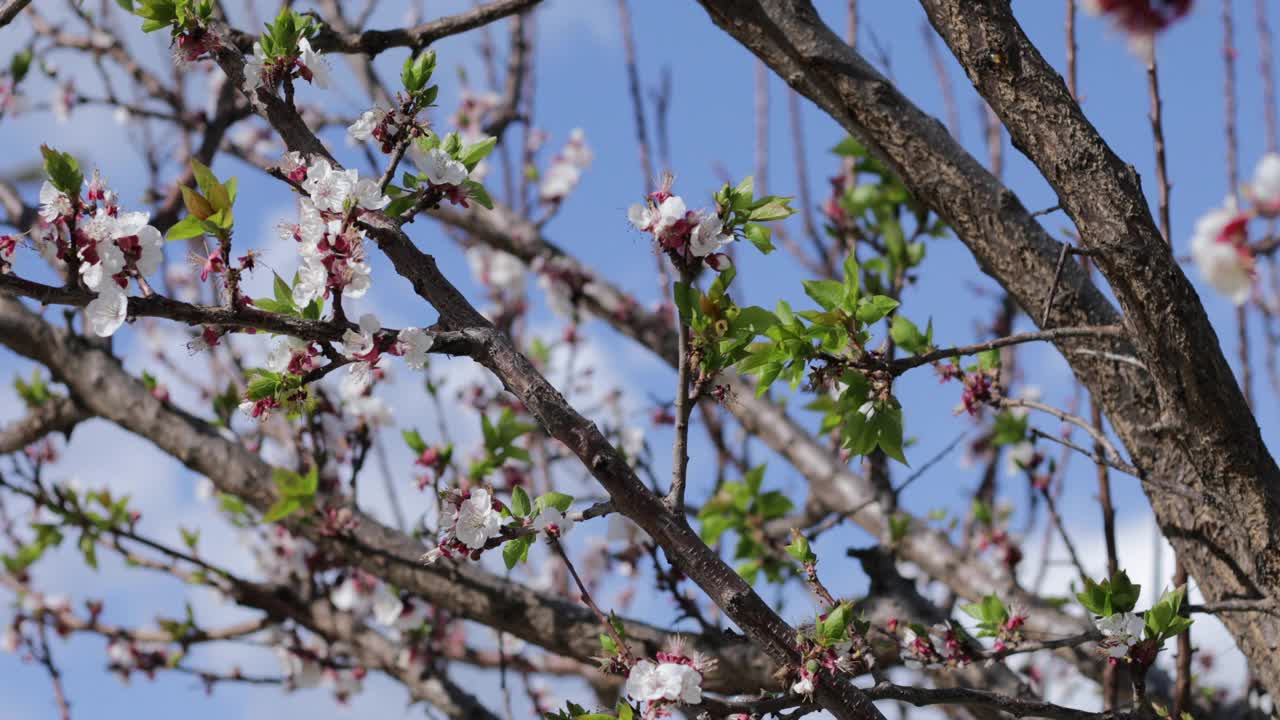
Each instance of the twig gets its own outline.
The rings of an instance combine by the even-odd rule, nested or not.
[[[1192,679],[1191,663],[1193,654],[1190,637],[1190,627],[1178,635],[1177,644],[1176,678],[1172,701],[1171,718],[1181,718],[1185,709],[1192,707],[1190,698]],[[1186,587],[1188,576],[1184,565],[1180,560],[1176,566],[1173,583],[1175,587]],[[1180,609],[1184,616],[1189,614],[1185,606]]]
[[[1170,184],[1167,171],[1166,146],[1163,129],[1162,102],[1160,94],[1156,46],[1154,40],[1150,46],[1146,70],[1150,103],[1149,118],[1153,136],[1158,193],[1159,213],[1161,231],[1171,249],[1172,243],[1170,211]]]
[[[1048,325],[1049,317],[1057,292],[1063,268],[1068,255],[1077,255],[1089,257],[1093,255],[1092,251],[1081,248],[1064,243],[1061,248],[1059,256],[1056,264],[1052,282],[1042,312],[1040,325],[1043,329]]]
[[[1053,341],[1064,338],[1075,337],[1100,337],[1119,338],[1124,337],[1124,329],[1117,325],[1097,326],[1067,327],[1031,332],[1019,333],[976,344],[935,350],[924,354],[894,360],[889,364],[894,374],[900,374],[914,368],[948,358],[977,354],[998,348],[1036,341]]]
[[[691,400],[689,396],[691,380],[690,331],[683,319],[678,319],[678,358],[675,409],[674,441],[672,455],[672,484],[666,499],[666,503],[676,515],[682,517],[685,497],[688,463],[688,428],[691,406]],[[692,281],[692,275],[685,270],[682,274],[682,282],[686,284]]]
[[[1139,470],[1125,463],[1115,461],[1104,456],[1101,450],[1090,451],[1070,441],[1052,434],[1044,432],[1036,428],[1032,428],[1030,432],[1034,436],[1045,439],[1077,452],[1106,467],[1112,468],[1140,478]]]
[[[31,0],[11,0],[0,8],[0,29],[12,22],[25,7],[30,4]]]
[[[1275,72],[1273,40],[1269,17],[1267,0],[1255,0],[1256,22],[1259,38],[1259,68],[1263,86],[1263,94],[1266,146],[1269,152],[1280,152],[1280,147],[1275,90]]]
[[[1090,577],[1081,562],[1078,553],[1059,512],[1053,494],[1049,492],[1047,487],[1040,487],[1039,491],[1046,504],[1049,515],[1067,549],[1071,562],[1076,569],[1082,581],[1086,580]]]
[[[61,720],[70,720],[70,707],[62,681],[61,672],[54,661],[45,623],[39,622],[37,632],[41,646],[38,656],[38,660],[45,668],[50,677],[56,706]]]
[[[935,705],[967,705],[987,707],[1018,717],[1049,718],[1055,720],[1110,720],[1123,717],[1113,712],[1096,713],[1073,709],[1042,701],[1022,699],[980,690],[961,688],[916,688],[882,682],[864,691],[871,700],[893,700],[921,707]]]
[[[553,550],[561,557],[578,588],[582,599],[593,612],[616,644],[619,651],[629,663],[634,660],[634,656],[628,646],[610,620],[601,610],[595,602],[563,548],[558,539],[549,535],[548,540]]]
[[[767,194],[768,180],[769,142],[769,68],[761,59],[755,62],[754,111],[755,139],[754,185],[757,195]]]
[[[1110,460],[1117,464],[1124,464],[1114,446],[1106,437],[1101,430],[1094,428],[1092,424],[1077,416],[1067,413],[1052,406],[1034,400],[1002,398],[999,402],[999,407],[1023,407],[1050,414],[1065,422],[1072,424],[1086,431],[1098,443],[1102,444],[1107,452]]]

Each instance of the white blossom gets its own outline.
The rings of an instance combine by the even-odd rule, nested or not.
[[[197,498],[202,501],[208,501],[215,495],[217,491],[213,482],[207,477],[202,477],[196,482],[195,494]]]
[[[277,648],[276,653],[280,663],[282,672],[290,681],[294,688],[312,688],[320,685],[323,677],[323,668],[315,660],[304,657],[286,648]]]
[[[1104,645],[1107,649],[1110,656],[1116,658],[1122,658],[1127,655],[1131,647],[1141,641],[1145,626],[1143,619],[1135,613],[1126,612],[1124,613],[1114,613],[1108,617],[1095,619],[1095,625],[1105,638]]]
[[[349,402],[364,395],[372,385],[374,381],[373,366],[367,362],[357,362],[349,365],[349,369],[339,388],[339,394],[343,400]]]
[[[367,210],[380,210],[390,204],[390,198],[383,194],[378,182],[370,177],[358,180],[355,184],[353,191],[358,206]]]
[[[1260,160],[1255,170],[1252,183],[1249,187],[1249,194],[1252,200],[1259,206],[1259,210],[1265,215],[1272,216],[1280,213],[1280,154],[1274,153],[1267,153]]]
[[[246,58],[244,66],[244,79],[242,87],[245,93],[251,95],[261,83],[262,73],[266,64],[266,56],[260,42],[255,42],[253,46],[253,55]]]
[[[566,534],[573,528],[574,521],[558,509],[551,506],[544,506],[534,522],[534,527],[540,532],[546,533],[548,528],[555,527],[561,537]]]
[[[811,677],[806,675],[801,677],[798,681],[791,686],[791,693],[798,695],[808,697],[812,695],[815,689],[813,682]]]
[[[53,223],[60,217],[67,217],[73,214],[73,206],[70,198],[46,180],[42,185],[39,194],[40,209],[38,215],[48,223]]]
[[[346,266],[346,284],[343,289],[345,298],[358,299],[364,296],[371,286],[371,268],[366,261],[348,262]]]
[[[345,331],[342,338],[343,344],[343,353],[348,357],[354,358],[367,355],[375,348],[376,335],[381,329],[380,321],[372,314],[366,313],[360,317],[358,323],[359,331],[349,329]]]
[[[652,227],[657,218],[657,214],[655,210],[646,203],[637,203],[630,206],[628,210],[628,220],[636,229],[645,232],[649,231]]]
[[[372,609],[374,598],[374,581],[355,575],[348,577],[336,588],[330,594],[330,600],[338,610],[359,615],[365,614]]]
[[[11,626],[8,626],[0,637],[0,650],[10,653],[15,653],[19,649],[21,638],[20,634]]]
[[[1216,290],[1225,295],[1236,305],[1243,305],[1250,297],[1253,282],[1252,261],[1244,244],[1243,218],[1237,211],[1233,202],[1229,202],[1223,207],[1209,212],[1197,222],[1191,244],[1192,256],[1203,278]]]
[[[697,704],[701,702],[701,675],[693,667],[680,663],[662,663],[656,665],[648,660],[641,660],[632,667],[625,686],[626,694],[640,702],[679,702],[687,704]]]
[[[1032,442],[1024,440],[1012,446],[1006,455],[1005,461],[1006,473],[1011,477],[1018,477],[1027,469],[1031,467],[1035,454],[1035,449]]]
[[[311,74],[311,81],[316,87],[323,88],[329,87],[331,83],[330,69],[327,61],[323,59],[323,55],[313,49],[308,38],[303,37],[298,40],[299,60]]]
[[[303,189],[308,193],[316,209],[338,213],[344,212],[347,199],[351,196],[358,178],[358,173],[354,170],[336,170],[326,159],[318,159],[307,168],[306,178],[302,184]]]
[[[398,344],[405,361],[411,368],[420,369],[428,363],[428,354],[434,343],[434,336],[419,328],[410,327],[400,331],[397,336]]]
[[[689,244],[690,252],[696,257],[704,257],[715,252],[732,240],[732,236],[723,232],[723,220],[713,212],[706,212],[691,235]]]
[[[265,363],[266,370],[276,373],[282,373],[286,372],[292,359],[293,352],[293,348],[287,338],[280,338],[272,344],[268,351]]]
[[[665,199],[658,207],[653,230],[655,234],[660,236],[678,222],[684,220],[687,214],[686,204],[681,197],[673,195]]]
[[[448,185],[455,186],[460,185],[467,179],[468,171],[463,163],[450,157],[450,155],[440,148],[433,148],[424,155],[421,169],[432,185]]]
[[[372,606],[375,620],[380,624],[390,627],[395,625],[404,608],[404,604],[398,596],[393,593],[384,585],[380,585],[375,594]]]
[[[315,300],[324,296],[328,280],[328,272],[320,259],[316,257],[304,257],[304,261],[298,272],[297,282],[292,290],[292,299],[297,307],[305,307]]]
[[[102,285],[96,298],[88,304],[85,311],[90,330],[99,337],[108,337],[114,334],[124,322],[127,316],[127,296],[123,290],[113,282],[107,282]]]
[[[382,121],[386,117],[387,112],[379,108],[373,108],[362,113],[355,123],[348,127],[348,135],[355,140],[366,141],[372,138],[373,131]]]
[[[458,507],[453,534],[456,539],[473,550],[483,548],[487,541],[500,533],[501,514],[493,508],[493,503],[488,490],[479,488],[472,491],[470,497],[463,501]]]

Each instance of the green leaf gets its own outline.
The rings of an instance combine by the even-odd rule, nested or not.
[[[843,303],[845,296],[845,287],[843,283],[830,280],[807,280],[802,282],[806,294],[826,310],[832,310],[838,307]]]
[[[493,210],[494,204],[487,191],[481,183],[475,180],[467,179],[463,184],[468,193],[468,197],[486,209]]]
[[[775,248],[771,241],[772,230],[768,227],[757,223],[748,223],[743,226],[744,236],[757,247],[762,253],[767,254],[771,253]]]
[[[215,190],[224,190],[219,182],[209,168],[198,160],[193,158],[190,163],[193,174],[201,193],[204,197],[209,199],[212,205],[212,197]],[[217,205],[213,205],[215,209],[221,209]]]
[[[910,516],[902,513],[897,513],[889,518],[889,526],[891,542],[897,543],[904,539],[909,531],[911,526],[911,521]]]
[[[300,501],[295,498],[286,498],[280,500],[270,507],[262,520],[267,523],[276,523],[302,508]]]
[[[31,50],[24,50],[13,55],[10,62],[10,73],[12,82],[15,86],[22,81],[28,72],[33,58],[33,54]]]
[[[811,563],[816,562],[816,557],[812,551],[808,540],[803,534],[793,530],[793,540],[786,548],[787,553],[800,563]]]
[[[885,218],[880,225],[882,236],[891,262],[898,267],[904,267],[907,263],[906,242],[904,232],[899,222],[892,218]]]
[[[825,646],[835,645],[845,640],[849,621],[851,614],[851,607],[845,603],[841,603],[828,612],[825,618],[819,621],[816,626],[816,632],[819,643]]]
[[[877,445],[886,455],[904,465],[908,464],[903,452],[903,420],[901,408],[894,403],[887,407],[882,407],[876,414],[873,420],[877,428]]]
[[[281,304],[292,308],[294,306],[293,299],[293,295],[290,286],[278,273],[274,273],[273,286],[273,294],[276,301]]]
[[[191,215],[184,218],[170,227],[165,237],[168,241],[183,240],[193,238],[203,235],[205,231],[199,218]]]
[[[550,507],[558,510],[563,513],[568,511],[574,500],[573,496],[554,491],[550,491],[536,498],[534,509],[538,512],[545,508]]]
[[[52,185],[72,199],[78,198],[84,182],[83,174],[80,169],[77,161],[69,154],[58,151],[46,145],[42,145],[41,150],[44,160],[44,169]]]
[[[744,200],[749,204],[753,198],[754,190],[754,180],[753,176],[747,176],[733,189],[732,193],[735,198],[735,209],[743,209],[736,206],[738,202]]]
[[[1016,444],[1024,440],[1027,434],[1029,419],[1026,415],[1019,417],[1011,411],[1004,411],[997,415],[994,422],[992,443],[999,446]]]
[[[927,351],[929,342],[925,335],[921,333],[916,325],[904,316],[900,314],[895,314],[890,327],[890,335],[896,345],[906,351],[918,355]]]
[[[759,512],[765,520],[773,520],[784,516],[794,508],[792,501],[779,491],[770,491],[760,495],[757,503]]]
[[[874,295],[860,300],[856,313],[858,320],[868,325],[875,323],[886,316],[900,305],[898,301],[883,295]]]
[[[998,370],[1001,366],[1000,350],[993,349],[982,352],[978,354],[978,364],[980,370]]]
[[[488,137],[488,138],[466,146],[461,149],[458,154],[457,159],[464,164],[469,171],[474,169],[476,165],[491,153],[495,146],[497,141],[497,137]]]
[[[696,298],[698,291],[687,283],[680,281],[676,281],[673,286],[673,298],[681,319],[686,325],[692,320],[692,314],[693,302]]]
[[[399,217],[412,208],[418,200],[417,193],[411,193],[394,198],[387,206],[384,210],[384,213],[391,218]]]
[[[402,436],[407,445],[415,454],[421,456],[429,448],[416,428],[414,429],[407,429],[402,431]]]
[[[865,157],[867,153],[864,147],[858,141],[851,137],[847,137],[836,145],[831,152],[837,155],[845,157]]]
[[[516,486],[512,492],[512,500],[511,511],[513,515],[520,518],[524,518],[529,516],[532,510],[532,504],[528,494],[522,487]]]
[[[795,213],[795,210],[789,207],[790,198],[768,197],[770,198],[762,198],[765,202],[749,212],[749,220],[758,222],[784,219]]]
[[[735,526],[737,522],[735,518],[725,513],[713,513],[704,516],[700,514],[701,525],[700,536],[706,544],[714,546],[725,532]]]
[[[503,546],[503,558],[508,570],[512,569],[521,562],[527,561],[529,550],[536,536],[530,535],[526,535],[507,541]]]

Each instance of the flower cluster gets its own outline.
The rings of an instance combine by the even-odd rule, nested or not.
[[[448,491],[442,494],[442,500],[449,505],[444,511],[442,527],[437,547],[428,552],[424,558],[427,563],[431,563],[443,556],[451,558],[457,555],[469,556],[483,550],[489,540],[500,535],[502,525],[501,504],[486,488],[476,488],[466,492]]]
[[[906,626],[901,643],[905,666],[916,669],[920,668],[959,667],[966,665],[975,659],[975,650],[968,635],[954,626],[949,621],[937,624],[927,629],[917,623]]]
[[[1105,15],[1126,32],[1132,35],[1149,36],[1162,31],[1175,21],[1187,14],[1191,8],[1192,0],[1085,0],[1084,8],[1096,15]]]
[[[709,210],[692,211],[687,209],[685,201],[681,197],[670,193],[669,177],[663,188],[651,194],[646,203],[632,205],[627,212],[631,223],[637,230],[650,233],[662,249],[678,257],[703,259],[716,270],[722,270],[730,265],[728,257],[718,252],[724,245],[733,240],[732,234],[725,232],[724,220],[717,211]]]
[[[281,583],[290,584],[309,578],[318,565],[319,554],[315,547],[307,540],[291,533],[282,525],[277,524],[263,529],[260,537],[256,535],[244,535],[241,541],[249,547],[259,568],[268,579]]]
[[[363,690],[363,681],[368,671],[362,666],[349,667],[344,661],[345,650],[339,643],[326,647],[316,643],[304,644],[295,638],[275,630],[269,638],[270,644],[274,645],[282,674],[286,680],[286,689],[291,690],[324,686],[330,690],[339,703],[344,703]]]
[[[541,179],[539,186],[539,198],[543,203],[552,204],[559,203],[573,191],[580,181],[582,172],[590,166],[594,155],[586,142],[584,130],[576,127],[571,133],[568,142],[555,157]]]
[[[1280,216],[1280,154],[1267,154],[1260,160],[1251,183],[1242,190],[1252,207],[1241,211],[1234,198],[1228,198],[1221,207],[1211,210],[1198,220],[1191,242],[1192,257],[1205,281],[1237,305],[1242,305],[1248,301],[1252,292],[1255,265],[1254,248],[1249,244],[1248,227],[1250,220],[1258,217],[1272,219]]]
[[[109,641],[106,650],[108,658],[108,668],[118,676],[122,682],[127,683],[132,672],[141,672],[150,679],[154,679],[156,670],[166,668],[169,658],[168,649],[161,644],[137,642],[127,639],[116,638]]]
[[[358,212],[380,210],[390,202],[373,178],[360,178],[356,170],[338,170],[322,157],[305,166],[297,153],[289,153],[281,169],[310,195],[299,200],[299,223],[282,228],[282,234],[295,240],[302,260],[297,282],[293,288],[293,302],[301,308],[338,290],[347,298],[362,298],[371,285],[370,269],[365,253],[363,232],[350,221]]]
[[[676,705],[696,705],[702,702],[702,682],[704,673],[710,668],[708,662],[700,657],[689,657],[676,649],[671,652],[658,652],[655,656],[656,662],[646,659],[639,660],[630,668],[624,690],[625,694],[637,702],[646,704],[643,717],[647,719],[666,716],[669,707]]]
[[[39,216],[44,223],[33,236],[43,254],[50,254],[62,261],[72,260],[77,267],[80,282],[97,296],[85,307],[88,327],[96,336],[107,337],[113,335],[125,321],[127,312],[129,277],[143,278],[155,272],[162,262],[164,241],[158,230],[148,224],[150,214],[142,212],[123,212],[117,203],[117,195],[106,187],[97,171],[92,179],[84,183],[88,191],[86,197],[68,194],[48,180],[41,186]]]
[[[251,96],[259,87],[274,89],[280,82],[291,82],[293,78],[299,78],[322,88],[330,86],[330,69],[326,60],[313,48],[309,39],[315,32],[313,21],[309,18],[287,8],[280,13],[272,24],[268,25],[260,40],[254,44],[254,54],[245,60],[243,90]]]
[[[382,332],[380,322],[371,314],[364,314],[359,320],[359,330],[346,330],[343,336],[343,355],[355,361],[350,366],[347,377],[343,380],[342,397],[349,400],[362,395],[371,387],[376,377],[379,361],[384,354],[403,356],[409,366],[416,369],[425,367],[428,355],[434,343],[434,336],[419,328],[406,328],[394,335]]]
[[[348,136],[357,141],[375,140],[384,154],[390,154],[395,146],[414,124],[414,119],[400,109],[388,110],[376,107],[362,113],[355,123],[348,127]]]

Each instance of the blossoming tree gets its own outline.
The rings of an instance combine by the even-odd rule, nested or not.
[[[532,78],[539,0],[490,0],[461,12],[384,31],[366,28],[379,2],[286,4],[272,18],[217,0],[70,1],[64,9],[10,0],[0,3],[0,27],[30,29],[0,80],[0,120],[105,105],[140,133],[147,194],[129,201],[107,182],[139,167],[88,167],[54,130],[40,147],[4,146],[40,168],[0,181],[0,345],[23,364],[0,436],[5,650],[50,680],[57,714],[68,719],[81,707],[66,685],[59,637],[99,637],[104,667],[121,678],[193,675],[205,689],[250,683],[353,702],[376,675],[437,717],[657,718],[882,717],[894,706],[934,707],[960,718],[1263,717],[1279,687],[1280,470],[1254,421],[1249,328],[1264,325],[1272,374],[1277,290],[1259,279],[1279,244],[1280,170],[1273,92],[1264,98],[1270,146],[1249,183],[1237,179],[1234,5],[1222,2],[1230,194],[1196,223],[1184,258],[1171,227],[1157,50],[1160,34],[1212,0],[1085,0],[1148,73],[1158,212],[1153,215],[1136,172],[1110,148],[1078,104],[1076,0],[1066,0],[1066,66],[1056,69],[1029,39],[1008,0],[920,0],[936,62],[940,38],[983,98],[990,161],[984,166],[857,51],[857,2],[849,0],[850,37],[840,39],[808,0],[698,0],[705,16],[759,60],[757,125],[767,122],[768,72],[784,81],[842,128],[828,197],[810,197],[799,122],[795,193],[766,192],[767,128],[756,150],[757,173],[698,189],[670,173],[667,94],[643,95],[625,0],[619,0],[645,193],[616,200],[617,233],[651,251],[659,295],[650,304],[548,238],[596,158],[581,128],[552,153],[535,121]],[[60,469],[95,418],[145,440],[186,468],[212,522],[240,536],[239,563],[173,518],[143,516],[111,476],[67,478]],[[911,291],[924,281],[930,248],[956,237],[999,288],[996,318],[971,344],[944,344],[964,330],[935,325]],[[157,573],[240,609],[233,623],[157,606],[148,624],[45,569],[71,553],[86,573],[111,557],[132,573]],[[1135,477],[1179,563],[1174,583],[1143,596],[1117,540],[1110,479]],[[584,384],[590,337],[618,337],[669,366],[661,399],[647,399],[642,422],[627,408],[639,380],[602,394]],[[960,444],[983,469],[977,489],[956,488],[964,510],[923,513],[903,493]],[[932,369],[966,431],[928,457],[904,385]],[[1041,401],[1017,359],[1028,346],[1054,348],[1088,397],[1091,414]],[[1248,665],[1249,683],[1224,689],[1192,672],[1200,619],[1222,624]],[[1099,557],[1080,557],[1080,533],[1062,506],[1069,460],[1088,465],[1103,515]],[[1032,213],[1002,181],[1005,132],[1057,195],[1056,207]],[[1188,273],[1238,308],[1239,383]],[[477,91],[435,44],[475,32],[492,91]],[[488,307],[440,268],[426,225],[456,240]],[[244,207],[268,192],[290,206],[272,237],[244,223]],[[414,309],[389,313],[368,309],[383,283],[412,286]],[[528,275],[564,329],[550,342],[533,327]],[[1071,558],[1065,597],[1042,584],[1055,545]],[[1273,85],[1268,2],[1257,0],[1262,74]],[[138,59],[144,35],[166,40],[176,72]],[[101,74],[101,97],[55,61],[70,53]],[[274,654],[274,673],[245,672],[237,654]],[[1060,210],[1070,224],[1055,240],[1041,223]],[[398,422],[431,405],[435,429]],[[31,87],[52,80],[52,102],[30,103]],[[441,88],[452,83],[457,109],[441,113]],[[503,66],[491,32],[509,30]],[[210,662],[202,648],[235,648]],[[193,83],[210,106],[192,107]]]

